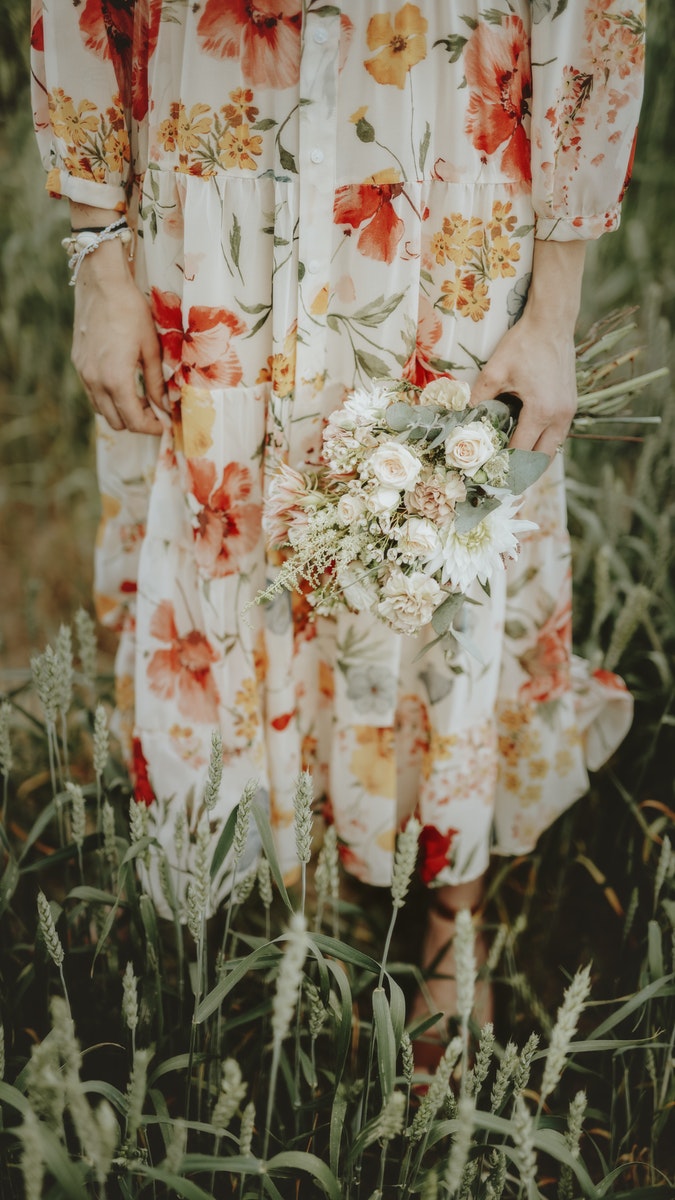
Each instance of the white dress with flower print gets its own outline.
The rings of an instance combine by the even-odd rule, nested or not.
[[[214,841],[246,782],[255,778],[269,807],[283,869],[294,867],[293,780],[307,766],[348,869],[376,885],[389,882],[395,834],[415,807],[422,823],[421,877],[432,885],[469,879],[484,870],[491,850],[509,854],[529,850],[542,830],[587,789],[587,772],[609,756],[631,722],[631,699],[620,681],[571,657],[569,549],[560,458],[526,497],[522,514],[539,525],[523,542],[521,556],[465,609],[466,632],[481,656],[418,654],[422,643],[357,614],[313,623],[305,596],[282,594],[264,609],[246,607],[276,568],[261,539],[260,516],[266,482],[278,463],[317,461],[324,419],[351,388],[385,376],[425,383],[443,373],[471,383],[526,299],[534,239],[592,239],[615,227],[631,157],[642,84],[644,16],[641,0],[434,0],[420,4],[375,0],[207,0],[196,6],[181,0],[34,1],[35,122],[52,193],[94,206],[126,210],[137,232],[136,279],[150,301],[162,344],[167,397],[162,440],[98,428],[103,519],[96,552],[98,613],[121,634],[118,662],[119,725],[133,750],[138,800],[149,805],[150,828],[166,851],[181,897],[192,866],[212,731],[219,726],[223,741],[223,785],[209,820]],[[229,889],[226,865],[214,881],[214,906]],[[164,910],[155,853],[148,884]]]

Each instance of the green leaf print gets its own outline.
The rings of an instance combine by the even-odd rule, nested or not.
[[[429,122],[426,122],[425,131],[420,143],[419,154],[419,162],[420,172],[423,172],[426,159],[430,143],[431,131]]]
[[[357,349],[355,351],[355,357],[358,364],[371,378],[385,378],[389,376],[390,372],[387,363],[376,355]]]
[[[362,142],[367,143],[373,142],[375,139],[375,128],[362,116],[357,122],[355,127],[357,136]]]
[[[255,122],[251,127],[252,130],[263,132],[275,127],[277,124],[276,120],[269,118],[264,118]]]
[[[279,158],[281,167],[285,170],[287,170],[297,174],[297,167],[295,159],[292,153],[279,144]]]
[[[493,8],[485,11],[482,15],[487,22],[496,25],[501,25],[505,14],[501,11]]]
[[[434,47],[441,45],[445,46],[449,53],[449,61],[451,64],[457,62],[461,56],[468,39],[458,34],[450,34],[445,38],[439,39],[434,42]]]
[[[240,274],[239,260],[241,244],[241,228],[236,215],[233,215],[232,227],[230,232],[229,239],[230,250],[233,261]]]
[[[393,295],[387,301],[382,294],[351,315],[351,321],[370,327],[378,326],[395,311],[406,293],[401,292]]]

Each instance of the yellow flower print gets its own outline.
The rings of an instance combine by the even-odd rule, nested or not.
[[[394,734],[393,730],[371,726],[356,726],[357,747],[353,752],[350,764],[350,770],[367,793],[394,799],[396,786],[396,760]]]
[[[417,5],[406,3],[396,14],[393,19],[390,14],[382,13],[372,16],[368,24],[366,36],[368,49],[380,52],[364,62],[364,66],[377,83],[393,85],[403,90],[409,70],[426,57],[426,41],[425,34],[428,24]]]
[[[364,119],[367,111],[368,106],[362,106],[354,112],[349,118],[350,123],[357,125],[360,121]]]
[[[211,393],[205,389],[198,389],[188,385],[181,388],[181,414],[183,451],[188,458],[199,458],[204,456],[213,445],[212,432],[215,420],[215,407]]]
[[[199,103],[191,107],[189,115],[184,105],[180,105],[177,123],[176,142],[179,150],[183,153],[189,153],[198,149],[200,137],[207,135],[211,131],[212,115],[204,115],[210,113],[209,106]]]
[[[482,246],[484,234],[482,223],[479,218],[464,219],[460,214],[452,214],[450,218],[444,218],[441,231],[433,236],[431,246],[436,262],[443,265],[450,260],[458,267],[465,266],[471,259],[475,251]]]
[[[500,736],[498,739],[498,746],[500,758],[509,766],[514,767],[518,765],[520,755],[517,742],[508,736]]]
[[[475,322],[482,320],[490,308],[490,300],[488,294],[488,287],[484,280],[478,279],[473,273],[462,277],[460,293],[457,302],[457,308],[461,314],[470,318]]]
[[[125,169],[125,165],[130,159],[130,150],[129,141],[126,131],[113,130],[103,142],[103,155],[107,166],[111,171],[122,173]]]
[[[240,689],[236,692],[234,700],[234,725],[237,736],[247,742],[252,741],[258,732],[260,721],[258,709],[258,688],[255,678],[249,678],[244,680]]]
[[[510,277],[515,276],[516,272],[513,264],[518,262],[520,258],[520,246],[518,242],[510,242],[508,236],[494,236],[489,253],[489,261],[490,275],[492,279]]]
[[[134,679],[132,675],[128,674],[122,674],[115,677],[115,704],[116,710],[120,713],[126,714],[133,713],[135,704],[135,696]]]
[[[493,204],[490,225],[490,231],[493,236],[498,236],[504,232],[509,233],[513,232],[517,223],[517,217],[512,211],[512,206],[511,202],[495,201]]]
[[[178,129],[178,121],[181,107],[179,103],[173,102],[170,106],[170,116],[160,123],[157,135],[165,151],[170,152],[175,151],[177,145]]]
[[[517,731],[527,724],[530,718],[529,709],[522,707],[516,707],[514,708],[505,708],[501,711],[499,719],[501,724],[505,730]]]
[[[242,124],[234,128],[228,129],[217,142],[221,152],[219,158],[221,164],[227,168],[237,167],[246,170],[256,170],[255,156],[259,156],[262,152],[262,137],[258,135],[251,135],[248,124]]]
[[[580,732],[576,726],[573,726],[565,730],[564,737],[565,744],[571,749],[578,747],[582,742],[582,738]]]
[[[98,129],[100,120],[96,106],[93,102],[83,99],[76,109],[72,98],[59,88],[55,88],[49,95],[49,105],[52,128],[57,137],[61,138],[72,147],[84,146],[90,135]]]
[[[272,382],[274,393],[281,398],[285,398],[292,393],[295,383],[297,324],[293,323],[286,336],[283,351],[268,357],[266,366],[261,369],[255,383]]]
[[[520,789],[521,783],[519,775],[515,772],[511,771],[504,772],[502,779],[502,784],[506,790],[513,793],[517,793]]]
[[[230,103],[222,107],[221,111],[227,122],[238,126],[245,122],[254,122],[258,115],[259,109],[253,105],[254,94],[252,90],[247,88],[239,88],[229,93]]]
[[[329,287],[326,283],[316,294],[311,303],[309,311],[314,316],[323,315],[327,312],[329,295]]]
[[[549,764],[547,760],[541,758],[531,760],[529,764],[529,774],[532,779],[543,779],[549,774]]]
[[[542,798],[542,789],[540,785],[536,784],[530,784],[521,791],[519,799],[522,806],[525,807],[538,803]]]
[[[574,764],[574,760],[573,756],[569,750],[561,750],[556,753],[554,761],[554,768],[556,775],[568,775]]]
[[[67,172],[74,177],[93,180],[97,182],[106,182],[106,165],[101,161],[95,160],[86,155],[66,154],[64,158],[64,166]]]

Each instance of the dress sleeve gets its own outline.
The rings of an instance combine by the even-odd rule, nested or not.
[[[561,241],[596,238],[619,225],[621,202],[630,176],[643,83],[645,26],[644,21],[644,0],[532,0],[531,56],[532,60],[531,146],[532,164],[532,189],[537,238]]]
[[[32,87],[34,124],[50,194],[92,206],[125,211],[130,167],[129,129],[123,101],[132,41],[134,0],[125,0],[110,10],[103,0],[87,0],[78,6],[67,0],[33,0],[31,26]]]

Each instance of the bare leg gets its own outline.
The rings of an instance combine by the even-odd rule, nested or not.
[[[434,889],[431,894],[421,958],[421,967],[426,970],[434,963],[432,973],[425,983],[425,992],[419,991],[413,1002],[409,1020],[416,1021],[433,1011],[444,1012],[446,1020],[430,1030],[430,1037],[439,1039],[438,1058],[447,1036],[447,1019],[455,1014],[457,997],[455,978],[455,965],[453,941],[455,930],[454,914],[460,909],[467,908],[474,911],[479,907],[484,894],[484,876],[466,883]],[[474,1014],[477,1023],[480,1027],[493,1017],[492,993],[489,983],[481,981],[477,986]],[[478,969],[485,962],[487,948],[482,934],[476,934],[476,960]],[[416,1055],[420,1068],[433,1068],[432,1058],[436,1057],[433,1047],[426,1047],[432,1054],[420,1053]]]

